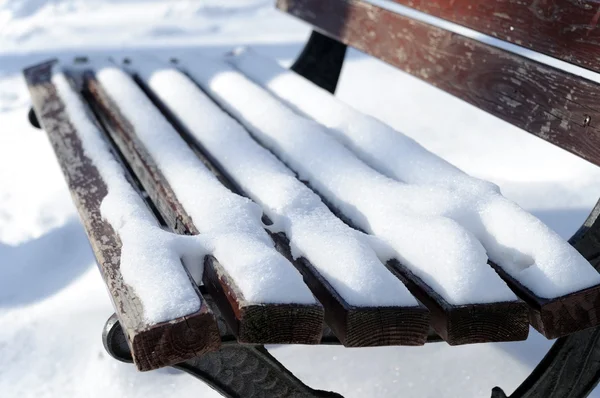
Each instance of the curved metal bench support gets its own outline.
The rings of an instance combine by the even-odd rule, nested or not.
[[[597,384],[600,378],[600,328],[593,328],[558,339],[547,354],[530,375],[510,396],[506,395],[501,388],[495,387],[492,392],[492,398],[578,398],[587,397]]]
[[[38,119],[34,109],[33,106],[31,106],[28,113],[28,120],[31,125],[35,128],[37,129],[41,129],[41,126]]]
[[[312,389],[304,384],[280,363],[261,345],[247,345],[238,343],[211,299],[207,298],[217,318],[222,339],[222,346],[218,351],[208,353],[173,366],[203,381],[224,396],[230,398],[289,397],[294,398],[343,398],[337,393]],[[106,350],[113,358],[126,363],[132,363],[132,358],[126,338],[115,314],[106,322],[103,333],[103,343]],[[339,343],[328,329],[324,331],[324,343]]]
[[[207,354],[174,366],[202,380],[227,397],[299,397],[324,397],[332,398],[341,397],[340,394],[312,389],[304,384],[282,365],[262,346],[250,346],[238,344],[230,344],[222,347],[219,351]]]
[[[588,396],[598,383],[600,379],[600,327],[582,331],[558,339],[546,355],[530,375],[515,391],[509,398],[571,398]],[[596,205],[581,228],[577,231],[569,241],[597,270],[600,266],[600,200]],[[506,394],[497,386],[492,392],[492,398],[507,398]]]

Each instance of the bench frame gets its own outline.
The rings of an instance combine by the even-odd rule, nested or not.
[[[239,344],[225,317],[218,311],[209,293],[202,290],[203,297],[207,299],[210,308],[214,309],[222,344],[218,351],[207,353],[174,366],[202,380],[225,396],[230,398],[263,396],[276,397],[298,396],[307,397],[341,397],[337,393],[315,390],[305,385],[273,357],[268,352],[262,345]],[[531,397],[585,397],[592,391],[600,379],[600,326],[578,332],[559,338],[528,378],[511,394],[510,398]],[[334,93],[339,79],[346,52],[347,45],[314,30],[303,50],[291,69],[329,92]],[[600,200],[585,222],[569,241],[596,269],[600,269]],[[103,334],[104,346],[110,355],[123,362],[132,362],[132,357],[124,331],[114,314],[107,322]],[[341,344],[334,334],[326,327],[320,344]],[[29,114],[29,121],[36,127],[41,127],[33,107]],[[492,398],[504,398],[508,396],[497,386],[492,392]],[[430,333],[427,342],[442,341],[436,334]]]
[[[259,396],[264,393],[274,397],[296,394],[305,397],[340,397],[335,393],[312,389],[304,384],[267,352],[264,346],[239,344],[220,313],[216,313],[222,341],[222,348],[218,351],[201,356],[174,366],[205,382],[225,396],[230,398]],[[600,379],[600,326],[579,332],[558,339],[539,364],[510,397],[514,398],[543,397],[585,397],[592,391]],[[334,93],[339,79],[347,46],[314,30],[305,47],[291,69],[328,91]],[[600,200],[585,222],[569,241],[583,255],[598,269],[600,265]],[[123,362],[132,361],[125,337],[115,315],[107,321],[103,335],[104,346],[111,356]],[[323,334],[322,344],[341,344],[327,328]],[[494,387],[491,398],[504,398],[508,397],[500,387]],[[233,371],[244,367],[255,369],[244,376],[234,377],[241,374]],[[270,383],[253,383],[259,374]],[[427,342],[442,341],[439,337],[432,333]],[[270,389],[264,389],[266,384],[277,387]],[[242,383],[243,388],[231,388]],[[30,116],[35,124],[35,115]],[[222,366],[214,367],[218,362]]]

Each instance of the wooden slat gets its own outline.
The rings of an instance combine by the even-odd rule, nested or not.
[[[310,305],[292,304],[269,304],[248,302],[225,269],[214,257],[208,256],[205,261],[203,282],[208,291],[216,302],[229,325],[237,335],[238,341],[244,343],[277,344],[317,344],[321,338],[323,319],[323,307],[319,304]],[[137,136],[133,127],[125,117],[119,112],[118,107],[106,93],[90,71],[85,73],[84,84],[89,101],[96,109],[100,119],[163,217],[168,226],[178,233],[194,235],[200,232],[177,198],[162,173]]]
[[[492,264],[495,269],[507,283],[516,294],[530,306],[529,316],[531,325],[548,339],[552,339],[568,335],[575,332],[599,325],[600,321],[600,286],[596,286],[552,299],[548,299],[539,297],[496,265]]]
[[[325,311],[325,319],[342,344],[348,347],[382,346],[397,345],[423,345],[427,339],[427,335],[429,328],[429,311],[422,305],[411,307],[360,307],[351,305],[344,300],[332,286],[307,259],[302,257],[297,259],[292,258],[288,237],[283,233],[274,234],[269,232],[279,250],[302,274],[305,282],[324,307]],[[152,90],[136,77],[136,80],[149,97],[173,125],[195,152],[221,180],[228,188],[242,196],[250,197],[213,155],[199,142],[194,138],[192,133],[186,129],[183,122],[177,118]],[[270,225],[270,220],[265,216],[265,222]],[[194,84],[191,79],[189,84]]]
[[[121,242],[118,236],[109,223],[101,218],[100,205],[107,193],[107,186],[94,165],[84,152],[81,140],[66,111],[65,106],[58,95],[56,87],[51,83],[52,67],[56,62],[52,61],[28,69],[24,72],[35,111],[52,144],[96,257],[102,275],[110,293],[114,307],[128,339],[136,366],[141,370],[148,370],[175,364],[212,350],[218,349],[220,345],[220,338],[214,317],[190,277],[190,283],[194,286],[202,304],[200,310],[193,314],[164,323],[149,325],[143,319],[144,308],[142,303],[136,294],[123,280],[120,270]]]
[[[393,307],[389,306],[373,307],[364,307],[354,306],[347,303],[331,285],[306,258],[301,257],[293,261],[290,250],[288,237],[282,233],[273,235],[276,242],[302,274],[306,283],[325,308],[325,320],[342,344],[347,347],[360,347],[401,345],[414,346],[423,345],[427,340],[430,322],[430,315],[428,309],[421,304],[414,307]]]
[[[345,43],[380,59],[466,101],[471,104],[533,134],[565,149],[595,164],[600,165],[600,115],[599,108],[600,92],[599,85],[579,77],[508,52],[436,27],[411,19],[362,1],[354,0],[278,0],[279,8],[312,24],[318,29]]]
[[[600,5],[597,1],[585,0],[572,1],[558,0],[488,0],[484,1],[462,0],[391,0],[395,2],[475,30],[488,35],[595,71],[600,73]]]
[[[423,281],[397,260],[392,260],[387,263],[388,268],[404,282],[413,295],[425,304],[431,312],[431,322],[434,329],[449,345],[457,345],[490,342],[513,341],[526,340],[529,330],[528,309],[526,304],[520,300],[512,302],[498,302],[486,304],[454,305],[449,303]]]

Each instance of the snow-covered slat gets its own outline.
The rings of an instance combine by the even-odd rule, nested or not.
[[[135,365],[141,370],[149,370],[178,363],[219,347],[220,338],[215,319],[175,251],[156,242],[168,242],[171,236],[161,229],[156,219],[131,184],[127,173],[115,158],[99,127],[66,77],[58,68],[55,62],[48,62],[28,69],[24,72],[35,111],[52,144],[93,249],[102,275],[114,304],[115,310],[129,343]],[[137,248],[131,232],[140,232],[144,238]],[[148,254],[139,261],[132,261],[138,248]]]
[[[520,297],[532,305],[532,324],[549,339],[600,323],[600,310],[595,303],[600,300],[600,274],[575,249],[539,220],[502,196],[496,186],[468,175],[427,150],[413,140],[376,119],[358,112],[329,93],[289,70],[282,68],[276,62],[249,50],[238,51],[229,61],[254,81],[301,113],[328,127],[331,134],[372,167],[391,178],[410,184],[447,188],[458,195],[467,195],[475,205],[470,207],[467,201],[460,211],[463,225],[477,223],[481,228],[469,228],[483,244],[491,261],[497,264],[498,271]]]
[[[255,142],[244,128],[220,108],[184,74],[176,69],[146,58],[141,58],[129,66],[143,85],[153,93],[178,125],[206,151],[222,171],[238,185],[242,192],[261,205],[265,213],[273,223],[269,228],[281,242],[283,233],[291,246],[291,254],[310,288],[325,308],[325,319],[345,346],[403,345],[419,345],[424,343],[429,326],[429,315],[427,309],[416,301],[401,282],[385,267],[367,241],[368,237],[344,224],[326,207],[318,196],[295,177],[293,173],[268,151]]]
[[[258,205],[231,192],[204,166],[177,132],[127,73],[114,66],[98,67],[95,73],[87,72],[84,84],[90,101],[112,137],[169,226],[179,233],[211,237],[211,249],[204,266],[202,280],[241,343],[301,343],[310,344],[318,343],[322,332],[323,310],[303,281],[302,277],[286,258],[276,250],[261,221],[262,211]]]
[[[432,312],[434,328],[451,344],[525,338],[527,334],[527,310],[488,264],[485,250],[475,236],[456,221],[443,215],[463,205],[464,196],[457,196],[445,189],[401,184],[373,170],[327,133],[323,126],[296,114],[264,90],[227,64],[199,57],[184,60],[185,70],[222,106],[245,126],[254,137],[298,173],[300,179],[306,181],[342,214],[363,230],[380,238],[386,243],[386,250],[379,245],[380,258],[400,260],[392,261],[388,265],[404,279],[415,296],[424,302]]]

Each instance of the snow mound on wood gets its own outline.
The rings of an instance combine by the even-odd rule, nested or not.
[[[186,76],[173,68],[166,68],[158,63],[143,58],[136,62],[135,71],[186,128],[247,194],[262,206],[265,212],[274,223],[268,228],[274,232],[284,232],[291,241],[292,256],[307,258],[348,304],[360,306],[416,306],[417,302],[400,281],[387,270],[362,236],[334,216],[317,195],[296,178],[293,173],[270,153],[255,142],[243,127],[221,109]]]
[[[121,113],[131,124],[138,138],[165,178],[179,201],[190,216],[201,234],[206,234],[210,238],[211,252],[227,271],[247,302],[285,304],[289,303],[314,304],[315,299],[295,267],[281,254],[276,250],[262,223],[262,210],[257,204],[228,190],[206,167],[129,75],[117,67],[108,66],[100,69],[97,73],[98,80],[109,96],[117,105]],[[198,266],[197,262],[189,267]]]
[[[181,262],[179,254],[168,248],[172,242],[171,235],[161,229],[156,220],[138,194],[129,183],[120,164],[114,158],[96,125],[89,118],[85,106],[62,73],[54,73],[52,80],[63,102],[71,122],[79,133],[86,156],[90,158],[107,186],[108,192],[101,205],[101,212],[118,234],[122,242],[120,270],[126,283],[132,287],[142,302],[145,320],[151,324],[167,321],[199,311],[201,304],[199,296]]]
[[[433,187],[410,186],[393,181],[370,168],[328,134],[322,126],[295,113],[232,67],[222,62],[196,57],[185,62],[187,72],[222,106],[239,120],[258,140],[298,173],[300,179],[306,181],[357,226],[385,241],[394,250],[394,256],[450,303],[456,305],[516,300],[515,296],[488,265],[485,250],[473,234],[453,220],[439,215],[440,208],[448,211],[456,208],[462,199],[451,195],[445,190]],[[384,261],[389,253],[387,249],[381,256]]]
[[[403,183],[425,187],[432,190],[444,189],[448,199],[440,198],[430,203],[438,209],[414,209],[418,212],[443,215],[456,220],[476,236],[486,249],[489,257],[538,296],[550,298],[568,294],[600,283],[600,275],[575,249],[539,220],[502,196],[497,186],[470,176],[424,148],[413,140],[374,118],[360,113],[317,86],[291,71],[281,67],[275,62],[248,49],[236,51],[228,60],[252,79],[300,113],[328,127],[326,131],[351,150],[366,163],[383,174]],[[431,194],[423,192],[413,199],[421,206]],[[456,202],[451,209],[448,205],[453,198]]]

